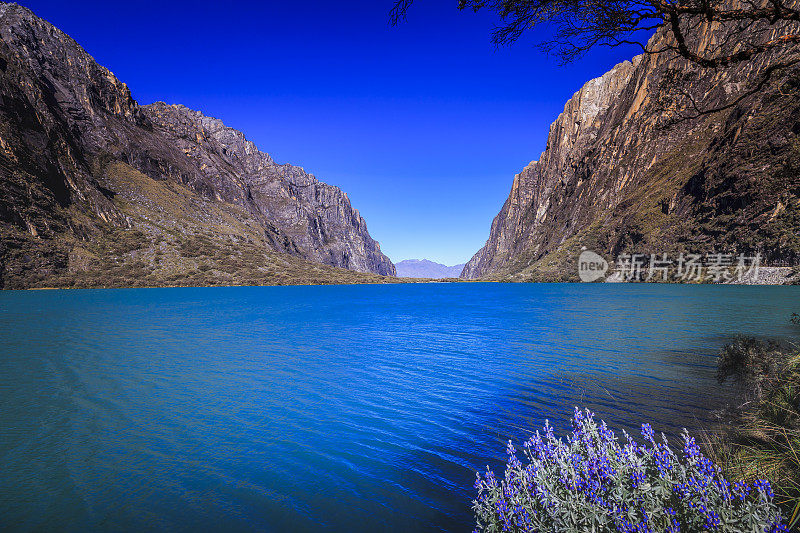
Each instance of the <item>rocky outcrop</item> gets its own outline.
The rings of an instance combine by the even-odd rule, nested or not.
[[[182,221],[216,246],[236,242],[250,242],[260,254],[287,254],[301,259],[361,272],[394,275],[394,267],[370,236],[364,221],[341,190],[321,182],[298,167],[277,164],[238,132],[213,119],[181,106],[158,104],[139,106],[124,83],[90,57],[72,38],[17,4],[0,4],[0,230],[0,282],[5,286],[41,285],[66,274],[75,282],[89,265],[102,270],[104,261],[124,262],[132,258],[103,253],[111,235],[136,234],[140,251],[174,253],[197,235],[181,229]],[[188,211],[175,211],[163,202],[167,197],[201,207]],[[152,274],[157,268],[152,261],[140,273]],[[174,225],[173,235],[164,233],[164,227]]]
[[[566,103],[564,111],[551,126],[545,152],[515,176],[508,199],[493,222],[487,244],[467,263],[461,277],[524,280],[571,280],[577,277],[576,259],[585,247],[614,257],[622,252],[657,253],[688,251],[762,254],[767,262],[796,265],[800,260],[800,78],[797,68],[780,72],[758,93],[746,96],[753,84],[780,56],[768,56],[727,69],[700,69],[679,58],[663,53],[645,54],[618,65],[603,76],[587,83]],[[700,42],[723,42],[721,28],[707,24],[700,33]],[[648,46],[655,51],[669,44],[669,35],[658,31]]]
[[[362,272],[371,272],[386,275],[395,275],[394,265],[381,253],[379,244],[370,237],[364,220],[352,206],[346,194],[338,188],[321,182],[298,166],[275,163],[269,155],[260,151],[238,131],[225,126],[221,121],[179,105],[167,105],[161,102],[142,107],[145,114],[151,121],[155,130],[171,140],[194,164],[203,182],[212,184],[212,189],[206,192],[217,200],[240,204],[249,208],[269,226],[276,228],[291,242],[289,249],[310,260]]]
[[[537,248],[543,243],[529,241],[529,237],[536,237],[535,233],[547,232],[552,218],[551,202],[558,202],[560,190],[591,152],[603,124],[602,119],[609,107],[618,97],[630,79],[635,66],[630,62],[623,62],[601,77],[587,82],[566,104],[564,110],[551,126],[546,150],[537,161],[532,161],[520,173],[515,175],[509,196],[500,212],[493,222],[489,241],[465,266],[461,276],[469,278],[480,277],[500,265],[505,265],[531,245]],[[570,231],[569,224],[563,230]],[[641,58],[634,58],[638,64]]]

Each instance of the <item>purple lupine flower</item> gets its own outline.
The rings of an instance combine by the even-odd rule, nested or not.
[[[769,481],[762,479],[757,479],[752,485],[771,500],[774,496],[774,492]]]
[[[637,470],[633,470],[630,474],[630,478],[632,481],[634,489],[638,487],[645,482],[645,476],[643,471]]]
[[[644,423],[646,424],[642,424],[642,434],[645,440],[649,442],[654,446],[656,445],[654,435],[654,431],[652,427],[649,423]]]
[[[733,484],[733,493],[738,497],[740,501],[744,501],[750,492],[751,489],[749,484],[743,481],[738,481]]]
[[[764,528],[765,533],[784,533],[784,532],[788,533],[789,529],[786,525],[780,522],[775,522]]]
[[[545,431],[545,435],[548,440],[554,440],[555,438],[552,427],[549,423],[549,420],[545,420],[545,425],[544,427]]]
[[[700,449],[696,442],[694,438],[689,436],[688,434],[684,434],[684,450],[685,456],[688,460],[697,459],[700,455]]]
[[[711,529],[715,529],[721,525],[721,520],[717,512],[713,510],[705,509],[705,524],[706,528]]]
[[[643,447],[623,431],[626,443],[622,445],[602,420],[595,423],[592,412],[575,409],[571,434],[564,440],[555,438],[551,425],[546,421],[543,435],[538,432],[524,443],[524,457],[529,464],[522,464],[512,443],[507,444],[508,460],[504,478],[499,484],[489,469],[484,477],[476,476],[477,497],[475,504],[479,529],[536,531],[553,530],[553,525],[576,516],[605,517],[617,531],[643,533],[655,530],[679,533],[683,528],[719,530],[722,525],[750,530],[754,523],[766,533],[787,531],[774,502],[772,487],[763,479],[751,485],[742,481],[732,484],[725,479],[716,465],[702,454],[695,440],[684,431],[682,456],[676,455],[669,447],[665,436],[657,443],[652,425],[642,424]]]

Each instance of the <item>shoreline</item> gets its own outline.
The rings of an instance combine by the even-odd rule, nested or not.
[[[591,285],[596,284],[577,281],[519,281],[500,279],[473,279],[451,278],[430,279],[426,278],[396,278],[396,281],[371,281],[331,283],[283,283],[245,284],[167,285],[137,286],[133,285],[105,286],[68,286],[62,287],[54,286],[32,287],[2,287],[0,291],[46,291],[69,290],[98,290],[143,289],[207,288],[262,287],[300,287],[307,286],[392,285],[441,284],[476,283],[531,284],[560,284]],[[800,280],[792,280],[792,275],[785,275],[776,278],[774,274],[762,279],[760,275],[758,282],[732,283],[694,283],[651,281],[632,282],[612,281],[607,280],[596,283],[620,285],[672,285],[705,286],[709,285],[728,286],[783,286],[788,287],[800,285]],[[791,267],[773,267],[791,270]]]

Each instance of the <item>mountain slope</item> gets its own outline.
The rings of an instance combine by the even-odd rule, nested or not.
[[[424,259],[420,260],[416,259],[402,260],[396,264],[397,275],[402,277],[417,278],[432,278],[436,279],[445,278],[458,278],[463,269],[464,264],[448,266]]]
[[[139,107],[126,87],[65,34],[17,4],[0,4],[0,285],[7,287],[58,285],[96,286],[228,283],[314,282],[307,272],[323,271],[309,261],[360,272],[394,276],[394,267],[370,236],[364,221],[341,190],[321,182],[298,167],[277,164],[266,154],[261,152],[239,132],[187,108],[160,103]],[[357,277],[330,269],[325,280]],[[226,258],[242,268],[225,267]]]
[[[800,72],[797,68],[779,72],[761,91],[720,112],[696,114],[694,105],[705,112],[736,101],[780,55],[768,56],[727,69],[703,70],[665,54],[639,56],[617,66],[600,78],[590,81],[566,103],[563,113],[552,123],[545,152],[515,176],[508,199],[494,220],[487,243],[466,265],[462,277],[522,280],[576,280],[576,259],[584,247],[612,257],[622,253],[761,253],[768,264],[798,264],[800,260]],[[698,38],[705,42],[725,42],[719,27],[703,25]],[[653,50],[670,44],[668,34],[659,31],[650,42]]]

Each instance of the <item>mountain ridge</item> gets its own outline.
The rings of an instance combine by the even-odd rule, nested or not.
[[[397,275],[401,277],[416,278],[432,278],[436,279],[447,278],[458,278],[463,270],[464,264],[460,264],[449,266],[425,259],[408,259],[396,263]]]
[[[0,284],[4,287],[165,285],[180,281],[187,284],[253,284],[307,281],[308,272],[322,272],[315,263],[371,274],[394,276],[395,268],[368,233],[365,222],[343,191],[320,181],[297,166],[277,164],[243,135],[220,121],[181,106],[158,103],[142,106],[132,98],[129,88],[98,63],[71,37],[18,4],[0,4],[0,180],[4,191],[0,201]],[[333,270],[320,275],[327,280],[353,276]]]
[[[770,80],[760,92],[743,99],[750,83],[790,51],[764,55],[758,59],[726,69],[703,70],[685,60],[663,54],[644,54],[619,64],[601,77],[589,81],[566,102],[564,110],[551,125],[545,151],[514,177],[508,198],[492,223],[487,243],[468,262],[461,277],[472,279],[501,279],[513,281],[577,281],[577,257],[586,248],[613,260],[619,254],[700,253],[760,254],[769,265],[797,265],[800,261],[800,69],[794,66]],[[702,23],[697,36],[701,42],[726,42],[719,26]],[[648,45],[653,50],[671,46],[670,35],[662,29],[655,34]],[[697,114],[694,107],[718,111]]]

